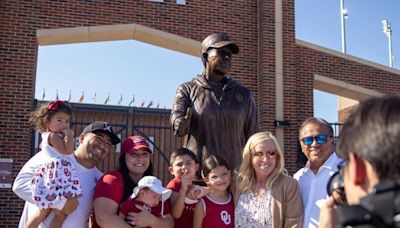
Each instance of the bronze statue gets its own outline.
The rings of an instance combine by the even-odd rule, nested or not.
[[[204,71],[194,79],[179,86],[174,102],[170,119],[175,135],[181,136],[186,136],[184,146],[190,149],[196,154],[198,161],[202,161],[210,155],[219,155],[226,159],[231,168],[238,168],[242,159],[242,150],[248,138],[258,130],[258,124],[257,113],[255,103],[250,90],[231,77],[227,75],[231,68],[232,54],[239,54],[239,48],[226,34],[220,33],[215,33],[205,38],[202,43],[201,48],[202,60],[204,67]]]

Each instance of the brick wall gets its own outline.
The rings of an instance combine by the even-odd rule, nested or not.
[[[257,101],[261,129],[275,131],[273,124],[275,117],[275,10],[274,0],[242,0],[234,1],[218,0],[212,1],[188,0],[186,5],[177,5],[173,0],[167,0],[163,3],[156,3],[145,0],[127,1],[115,1],[97,0],[75,1],[55,0],[51,1],[37,0],[33,1],[2,0],[0,6],[0,158],[14,158],[13,177],[29,157],[31,138],[27,115],[32,109],[35,84],[37,55],[36,30],[72,27],[135,23],[200,41],[206,36],[214,32],[226,32],[240,45],[240,54],[234,58],[232,75],[251,89]],[[285,158],[290,174],[297,170],[297,129],[302,121],[313,114],[313,74],[318,73],[325,76],[382,92],[399,92],[400,84],[400,76],[313,50],[295,45],[294,18],[294,1],[282,0],[283,7],[284,87],[284,118],[290,121],[291,127],[285,129]],[[16,227],[23,203],[8,189],[0,189],[0,227]]]
[[[357,109],[358,105],[354,105],[346,108],[344,108],[338,111],[339,115],[338,117],[339,117],[338,119],[340,123],[344,123],[344,122],[349,116],[351,114]]]

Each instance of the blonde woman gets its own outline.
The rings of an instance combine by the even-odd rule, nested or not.
[[[243,151],[243,160],[236,178],[236,187],[234,197],[236,205],[235,212],[235,228],[244,227],[248,228],[259,227],[302,227],[303,217],[303,206],[298,185],[296,180],[289,176],[284,168],[284,160],[282,152],[275,137],[269,132],[260,132],[251,136],[248,140]]]

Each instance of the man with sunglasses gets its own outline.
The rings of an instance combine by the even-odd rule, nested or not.
[[[312,117],[305,120],[300,127],[299,132],[299,139],[302,151],[308,160],[304,168],[295,173],[294,178],[298,181],[304,206],[304,214],[303,227],[310,228],[319,227],[320,203],[328,197],[326,190],[326,186],[330,178],[337,170],[337,166],[341,161],[334,151],[334,145],[333,130],[330,124],[325,120],[321,118]]]
[[[96,121],[85,127],[79,138],[79,145],[72,155],[63,155],[70,159],[75,168],[75,172],[79,179],[83,195],[61,200],[57,207],[61,211],[67,216],[63,223],[62,227],[82,228],[87,227],[88,221],[92,208],[93,195],[95,186],[98,179],[102,176],[102,172],[96,168],[97,164],[107,158],[112,151],[115,150],[115,145],[120,143],[120,139],[114,132],[110,124],[103,122]],[[39,212],[39,208],[33,203],[31,183],[35,173],[35,167],[46,161],[48,157],[42,150],[27,161],[15,179],[13,186],[13,191],[26,202],[21,217],[19,225],[20,228],[25,228],[26,224],[30,217]],[[49,227],[51,222],[55,214],[54,209],[38,227]]]
[[[344,158],[346,162],[341,164],[340,169],[340,173],[343,178],[345,195],[348,205],[340,205],[336,207],[333,196],[329,197],[321,210],[321,216],[320,223],[321,227],[400,227],[400,96],[396,95],[387,95],[379,98],[372,98],[360,103],[358,109],[352,114],[349,117],[343,125],[337,145],[337,152],[339,156]]]

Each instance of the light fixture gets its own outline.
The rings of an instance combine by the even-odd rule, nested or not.
[[[275,120],[274,122],[274,126],[279,127],[290,127],[291,125],[289,121],[287,120]]]

